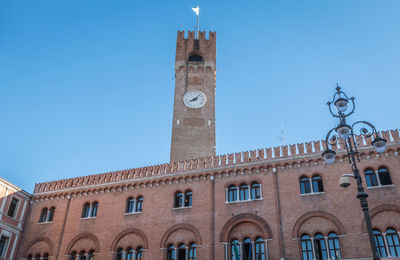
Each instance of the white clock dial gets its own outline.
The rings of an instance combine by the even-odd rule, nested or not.
[[[207,100],[206,96],[202,91],[196,90],[194,91],[190,91],[186,93],[185,94],[183,97],[183,101],[186,106],[190,108],[200,108],[204,106]]]

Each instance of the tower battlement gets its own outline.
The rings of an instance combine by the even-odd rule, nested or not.
[[[195,31],[178,31],[177,34],[177,42],[181,42],[185,40],[190,41],[194,41],[195,39]],[[207,31],[199,31],[199,35],[198,40],[201,41],[210,41],[215,43],[216,41],[216,32],[209,31],[208,34],[208,38],[206,32]]]

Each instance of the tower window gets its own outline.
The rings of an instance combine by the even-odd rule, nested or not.
[[[203,61],[203,60],[202,56],[201,56],[197,54],[194,54],[190,56],[188,60],[189,61]]]

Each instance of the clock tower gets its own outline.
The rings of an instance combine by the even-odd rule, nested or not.
[[[197,38],[194,31],[188,31],[187,38],[184,31],[178,31],[176,48],[175,71],[175,90],[171,145],[170,161],[172,162],[205,157],[216,155],[215,147],[216,143],[215,132],[215,89],[216,67],[216,32],[209,32],[207,39],[205,32],[198,32]]]

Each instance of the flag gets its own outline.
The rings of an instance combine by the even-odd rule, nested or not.
[[[197,14],[195,15],[199,16],[199,6],[195,7],[192,7],[192,10]]]

